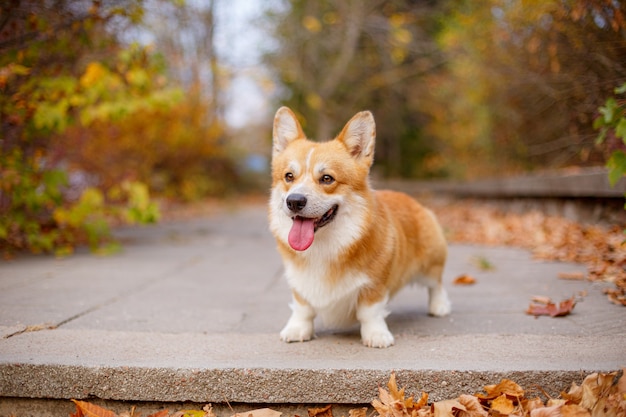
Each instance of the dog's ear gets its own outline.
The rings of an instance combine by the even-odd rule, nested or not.
[[[375,123],[372,113],[368,111],[363,111],[358,113],[350,119],[336,139],[343,142],[350,153],[354,158],[361,160],[369,165],[373,162],[375,143],[376,130]]]
[[[302,128],[295,115],[288,107],[282,107],[276,111],[273,126],[273,156],[275,156],[282,152],[292,141],[305,138]]]

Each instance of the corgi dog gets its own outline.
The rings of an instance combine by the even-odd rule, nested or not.
[[[365,346],[382,348],[394,345],[394,338],[385,321],[389,299],[408,283],[420,283],[428,287],[430,315],[446,316],[451,309],[447,294],[441,282],[447,254],[447,245],[441,228],[433,213],[405,194],[391,191],[374,191],[369,184],[369,171],[373,162],[376,130],[373,116],[368,110],[356,114],[333,141],[317,143],[307,139],[294,113],[285,106],[276,112],[273,125],[272,184],[269,206],[269,226],[283,261],[286,279],[292,291],[291,316],[279,335],[285,342],[308,341],[314,337],[314,318],[318,315],[327,326],[340,327],[359,322],[362,341]]]

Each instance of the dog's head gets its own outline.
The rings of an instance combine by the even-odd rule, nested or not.
[[[364,220],[362,210],[369,191],[368,174],[373,161],[375,140],[375,124],[372,114],[367,111],[356,114],[345,126],[339,135],[332,141],[317,143],[307,140],[295,115],[290,109],[283,107],[277,111],[274,121],[273,134],[272,172],[271,227],[276,236],[287,242],[292,249],[303,252],[313,244],[316,232],[323,229],[340,228],[338,232],[350,235],[343,238],[346,242],[359,232]]]

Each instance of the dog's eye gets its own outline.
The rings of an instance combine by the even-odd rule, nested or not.
[[[294,180],[294,176],[293,173],[289,172],[287,172],[284,177],[285,181],[288,182],[292,182]]]
[[[320,179],[320,183],[323,184],[327,184],[325,185],[331,184],[335,181],[333,177],[327,174],[324,174]]]

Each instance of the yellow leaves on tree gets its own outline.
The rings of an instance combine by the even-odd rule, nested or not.
[[[172,108],[158,108],[136,110],[131,117],[122,118],[113,124],[106,121],[95,121],[87,128],[80,126],[69,129],[64,135],[57,138],[56,151],[70,162],[71,169],[97,177],[101,188],[109,189],[128,180],[146,183],[152,192],[186,200],[192,200],[208,195],[222,194],[235,179],[235,171],[223,141],[223,130],[219,123],[208,120],[207,115],[211,112],[207,104],[192,93]]]

